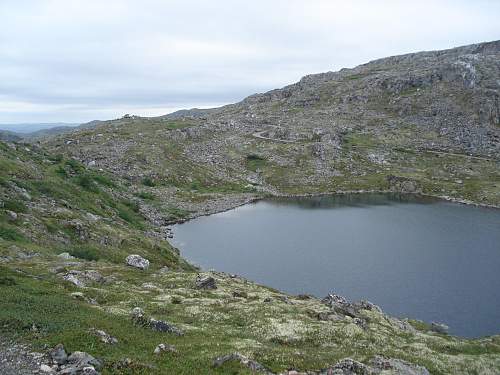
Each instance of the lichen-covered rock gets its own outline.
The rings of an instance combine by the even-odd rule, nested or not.
[[[99,283],[101,284],[105,282],[105,278],[97,271],[93,270],[88,270],[82,271],[76,270],[72,270],[63,275],[63,279],[70,282],[79,287],[84,287],[88,284],[93,283]]]
[[[146,270],[149,266],[150,264],[149,260],[146,259],[136,254],[132,254],[126,257],[126,264],[129,266],[137,268],[142,270]]]
[[[118,343],[118,339],[116,337],[112,336],[105,332],[106,331],[96,329],[92,329],[91,332],[97,336],[98,338],[99,336],[100,341],[107,344],[114,345]]]

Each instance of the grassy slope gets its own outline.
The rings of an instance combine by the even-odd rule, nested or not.
[[[323,368],[345,357],[366,361],[378,354],[404,359],[426,366],[433,374],[460,373],[493,373],[500,368],[500,341],[498,337],[468,340],[428,333],[425,324],[414,324],[423,331],[412,332],[403,330],[392,319],[374,312],[364,311],[369,326],[364,330],[348,317],[333,321],[319,321],[315,315],[328,309],[317,300],[288,296],[288,303],[280,292],[222,274],[214,274],[220,287],[214,291],[201,291],[194,288],[195,271],[180,258],[166,241],[144,234],[155,230],[136,208],[152,198],[147,194],[138,198],[136,188],[125,181],[102,172],[88,169],[73,160],[48,154],[44,151],[18,146],[17,151],[0,142],[0,195],[3,206],[0,210],[0,329],[2,334],[32,343],[35,349],[42,350],[61,342],[71,351],[78,350],[86,351],[105,360],[104,373],[248,373],[238,364],[229,364],[216,371],[210,366],[214,357],[239,350],[278,372],[291,367],[305,370]],[[168,321],[185,330],[184,337],[158,333],[133,325],[128,315],[134,306],[142,306],[150,316]],[[60,271],[73,269],[80,270],[92,269],[113,280],[104,284],[91,284],[81,289],[62,280]],[[130,253],[140,253],[153,263],[148,271],[140,271],[124,266],[124,257]],[[102,329],[118,338],[119,342],[115,347],[104,344],[88,331],[92,328]],[[179,352],[155,356],[153,350],[161,341],[175,345]],[[66,261],[55,255],[67,250],[81,259]],[[73,292],[82,292],[86,300],[95,299],[97,306],[71,297]],[[124,358],[132,358],[132,366],[117,368]],[[6,210],[17,212],[18,219],[11,220]],[[164,275],[158,271],[166,265],[172,270]],[[233,297],[235,291],[244,291],[247,297]]]

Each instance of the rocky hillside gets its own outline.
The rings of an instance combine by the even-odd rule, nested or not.
[[[75,157],[87,165],[113,172],[136,184],[146,180],[152,182],[159,193],[179,202],[185,209],[196,210],[185,197],[193,193],[204,193],[206,199],[219,192],[257,192],[294,194],[356,190],[403,190],[497,205],[500,201],[500,42],[491,42],[435,52],[424,52],[381,59],[350,69],[304,77],[298,83],[262,94],[253,95],[236,104],[210,110],[183,111],[157,118],[126,117],[118,120],[102,122],[94,128],[58,137],[45,143],[51,150]]]

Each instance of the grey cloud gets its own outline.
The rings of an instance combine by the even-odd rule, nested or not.
[[[375,58],[426,49],[438,49],[499,38],[500,28],[497,17],[500,12],[500,3],[491,1],[435,1],[405,2],[401,1],[265,0],[247,1],[139,0],[3,0],[0,4],[0,122],[53,121],[73,122],[121,116],[123,111],[145,115],[165,113],[172,109],[194,106],[206,106],[237,101],[247,95],[292,83],[305,74],[351,67]]]

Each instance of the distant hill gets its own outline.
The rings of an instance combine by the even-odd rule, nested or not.
[[[25,134],[32,133],[44,130],[52,129],[59,128],[57,129],[69,128],[73,128],[81,124],[79,123],[70,123],[59,122],[55,123],[20,123],[0,124],[0,130],[13,132],[16,133],[20,133]]]

